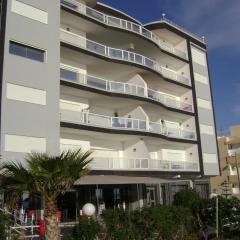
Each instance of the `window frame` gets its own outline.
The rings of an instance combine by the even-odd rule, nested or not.
[[[44,49],[31,45],[17,41],[13,40],[10,40],[9,43],[9,54],[13,54],[13,55],[25,58],[38,62],[42,63],[46,63],[47,61],[47,51]],[[25,55],[24,56],[19,54],[17,54],[11,51],[11,46],[12,46],[14,45],[23,49],[25,53]],[[42,54],[41,57],[41,59],[33,58],[34,57],[29,57],[31,52],[31,50]]]

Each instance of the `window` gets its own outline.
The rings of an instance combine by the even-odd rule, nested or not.
[[[16,42],[10,41],[9,49],[9,53],[23,57],[31,59],[36,61],[43,62],[45,61],[45,51],[22,44]]]

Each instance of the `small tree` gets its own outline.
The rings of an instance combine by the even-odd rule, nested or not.
[[[79,150],[63,152],[58,156],[51,156],[45,153],[32,153],[27,156],[26,161],[26,166],[23,166],[21,162],[15,162],[5,163],[0,166],[1,175],[3,182],[3,186],[8,193],[12,192],[14,196],[20,197],[22,192],[27,191],[33,194],[38,194],[42,196],[45,203],[44,216],[46,224],[46,232],[45,236],[46,240],[60,240],[60,231],[57,219],[57,210],[56,205],[58,196],[63,193],[68,189],[72,187],[75,181],[88,173],[88,165],[91,161],[90,156],[91,152],[82,152],[79,148]]]
[[[194,215],[199,213],[202,207],[202,200],[197,192],[191,189],[186,189],[176,193],[174,197],[173,205],[178,206],[179,206],[191,209]]]
[[[203,210],[204,202],[196,191],[192,189],[185,189],[175,194],[174,199],[173,205],[183,207],[190,209],[194,217],[195,217],[196,225],[198,225],[198,227],[203,236],[207,237],[206,236],[205,229],[206,227],[203,221],[202,220]]]
[[[221,185],[222,186],[221,191],[222,189],[222,196],[224,196],[226,198],[230,197],[232,195],[231,190],[229,183],[225,180]]]
[[[240,230],[240,200],[236,198],[233,197],[228,199],[224,197],[220,196],[218,196],[218,212],[219,230],[220,234],[225,238],[223,239],[230,237],[239,236]],[[216,198],[211,198],[213,199],[209,199],[206,203],[204,214],[203,216],[208,225],[211,226],[215,227],[216,223]]]

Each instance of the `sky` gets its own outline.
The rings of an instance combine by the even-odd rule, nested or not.
[[[218,133],[227,133],[229,126],[240,124],[240,35],[240,0],[98,0],[101,2],[116,8],[128,14],[143,23],[159,20],[164,12],[167,18],[188,30],[200,36],[204,36],[208,49],[209,64],[212,86],[214,107]]]

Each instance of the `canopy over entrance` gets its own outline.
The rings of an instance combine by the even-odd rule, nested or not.
[[[75,185],[101,185],[99,184],[105,185],[124,184],[151,184],[170,183],[175,181],[173,180],[169,180],[157,178],[145,177],[136,177],[126,176],[108,175],[87,175],[89,176],[85,176],[75,182]]]

